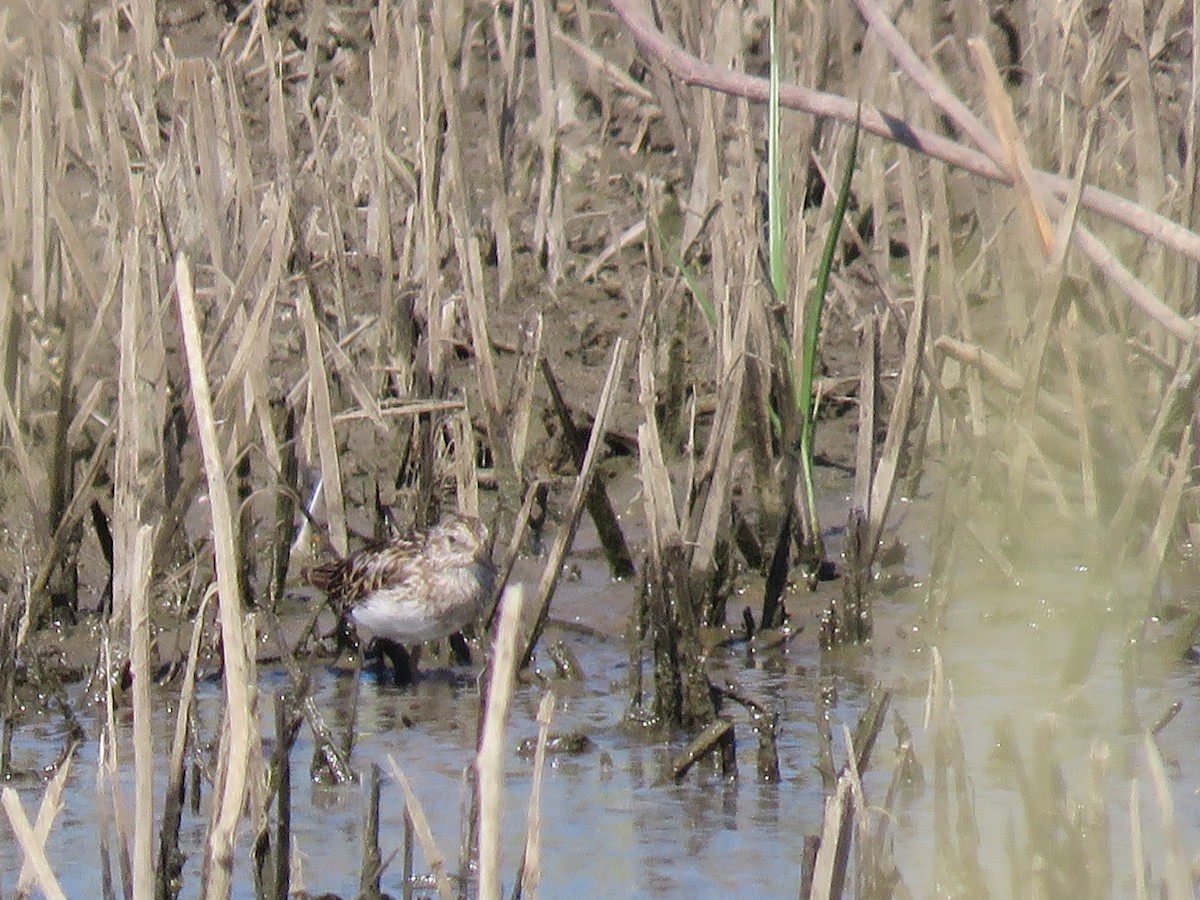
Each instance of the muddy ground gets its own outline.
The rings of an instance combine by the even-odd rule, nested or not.
[[[518,144],[511,175],[512,282],[506,296],[499,295],[494,233],[487,226],[487,142],[475,139],[489,129],[487,95],[501,74],[477,30],[489,27],[489,18],[470,8],[463,60],[463,150],[468,196],[478,203],[476,236],[492,253],[485,256],[490,337],[509,416],[515,412],[512,384],[527,336],[537,316],[544,323],[542,350],[581,426],[589,423],[616,337],[637,342],[643,285],[651,268],[675,275],[651,281],[660,316],[682,322],[689,383],[681,399],[694,398],[700,434],[711,424],[713,382],[694,380],[712,339],[698,304],[669,262],[663,245],[646,236],[619,246],[619,238],[644,221],[651,198],[667,198],[667,207],[682,202],[695,147],[679,147],[656,105],[606,84],[595,92],[597,72],[564,49],[560,54],[562,197],[565,243],[553,278],[542,249],[535,247],[536,158],[533,149],[538,112],[526,98],[517,107],[512,139]],[[365,322],[367,338],[347,346],[360,377],[388,394],[397,387],[380,375],[379,329],[411,330],[418,346],[427,330],[422,308],[451,309],[458,322],[446,396],[465,392],[481,446],[484,515],[504,529],[489,488],[487,440],[455,257],[445,256],[441,297],[420,299],[426,285],[398,280],[385,285],[382,261],[352,244],[354,230],[347,228],[344,267],[337,266],[330,236],[321,225],[325,187],[311,167],[298,172],[293,197],[304,238],[290,278],[305,277],[329,316],[344,308],[343,332]],[[882,308],[883,300],[861,258],[837,270],[821,337],[820,363],[823,391],[815,451],[835,480],[852,473],[857,427],[858,330],[863,312]],[[335,93],[351,112],[367,115],[374,3],[329,3],[320,17],[305,3],[272,4],[266,23],[294,70],[297,57],[317,41],[311,104],[321,112]],[[377,533],[376,491],[401,529],[414,519],[395,429],[385,435],[368,425],[340,430],[349,520],[356,542]],[[246,27],[249,5],[198,1],[159,6],[159,29],[176,54],[219,66],[223,42]],[[526,477],[560,485],[550,494],[548,528],[553,530],[573,472],[542,378],[537,379]],[[210,566],[203,515],[191,514],[161,601],[184,615],[184,632],[168,627],[158,643],[161,665],[172,666],[186,649],[186,621],[196,606],[194,592],[179,605],[183,581],[199,584],[191,569],[198,549],[202,570]],[[560,21],[571,32],[586,14],[596,49],[634,84],[648,83],[649,71],[619,22],[605,10],[563,9]],[[637,472],[637,377],[631,365],[621,383],[601,477],[626,479]],[[304,373],[304,339],[285,303],[272,335],[274,389],[283,392]],[[78,537],[78,606],[92,610],[107,601],[108,567],[94,531],[87,529]],[[265,149],[270,141],[265,80],[250,67],[230,69],[249,115],[244,124],[251,144]],[[96,662],[91,626],[79,633],[53,630],[52,643],[74,673]],[[314,536],[291,562],[288,583],[305,603],[309,596],[298,574],[308,562],[328,554],[317,508]],[[161,81],[155,93],[162,135],[169,140],[180,105],[171,82]],[[812,623],[837,583],[821,585],[821,598],[798,592],[791,601],[799,627]],[[885,333],[882,345],[885,401],[901,353],[894,333]],[[288,120],[289,140],[299,153],[312,142],[304,119],[294,115]],[[362,213],[370,197],[339,194],[340,213],[350,219]],[[349,387],[335,380],[334,412],[357,406]],[[261,595],[268,564],[262,549],[249,581]],[[256,533],[269,527],[273,508],[261,500],[255,505]],[[760,43],[762,22],[750,22],[744,39],[753,54]],[[315,458],[302,465],[301,484],[309,491],[318,475]],[[284,81],[295,104],[309,82],[295,76]],[[412,145],[391,148],[401,158],[412,159]],[[264,152],[258,180],[272,178]],[[87,192],[80,192],[78,215],[87,216]],[[825,526],[836,532],[845,521],[837,513]],[[194,442],[184,441],[182,456],[199,454]],[[83,383],[111,376],[94,370],[82,378]],[[532,54],[532,26],[521,37]],[[677,431],[672,439],[680,450],[687,435]],[[701,272],[706,264],[702,249],[694,261]],[[96,19],[83,38],[96,40]]]

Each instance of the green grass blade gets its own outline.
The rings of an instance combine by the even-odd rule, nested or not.
[[[715,305],[701,283],[693,264],[686,262],[675,248],[674,243],[667,243],[658,219],[647,210],[646,221],[657,243],[681,275],[709,324],[713,329],[717,328],[717,313]]]
[[[821,320],[828,288],[828,282],[851,190],[852,179],[856,165],[858,142],[861,125],[861,109],[860,105],[851,139],[848,157],[836,199],[834,212],[816,275],[816,280],[805,311],[803,353],[798,396],[801,414],[801,463],[810,518],[816,532],[813,536],[814,545],[822,556],[813,484],[813,442],[815,422],[813,387]]]

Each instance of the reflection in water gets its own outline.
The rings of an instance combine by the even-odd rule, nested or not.
[[[1190,675],[1176,648],[1145,614],[1158,602],[1136,576],[1098,575],[1089,536],[1054,513],[1027,511],[1020,536],[998,541],[1002,514],[983,503],[956,507],[958,530],[941,585],[919,585],[876,607],[876,660],[880,679],[898,690],[892,710],[912,726],[918,755],[929,779],[927,789],[899,811],[893,851],[906,886],[916,896],[989,894],[993,896],[1133,896],[1143,871],[1150,872],[1152,894],[1174,860],[1187,861],[1198,840],[1200,760],[1194,752],[1200,721],[1189,709]],[[1176,822],[1163,833],[1144,734],[1179,699],[1184,711],[1157,737],[1172,783]],[[894,761],[883,754],[867,780],[870,796],[882,796]],[[1133,793],[1139,797],[1143,865],[1134,862]],[[1182,838],[1183,855],[1173,857],[1168,849],[1173,838]],[[928,545],[923,535],[908,534],[913,546]]]

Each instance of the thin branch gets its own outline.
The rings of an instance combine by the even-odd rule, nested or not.
[[[683,82],[764,103],[768,100],[768,80],[718,67],[691,54],[669,40],[650,22],[639,0],[610,0],[612,7],[637,42],[643,53],[655,60]],[[1012,183],[1006,172],[985,154],[920,128],[880,109],[864,105],[861,111],[862,130],[889,139],[919,153],[1001,183]],[[1084,190],[1081,205],[1200,263],[1200,235],[1134,202],[1091,185]],[[780,85],[780,104],[787,108],[849,123],[854,123],[858,101],[792,84]],[[1035,169],[1034,176],[1039,186],[1063,200],[1071,191],[1071,179]],[[920,62],[910,48],[910,55],[896,59],[910,77],[913,73],[906,65],[907,59]],[[995,138],[987,134],[971,136],[994,144]],[[860,12],[874,8],[867,1],[859,0]],[[890,53],[896,57],[896,48],[884,41]]]

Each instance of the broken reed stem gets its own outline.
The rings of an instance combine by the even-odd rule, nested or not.
[[[44,848],[54,820],[62,805],[62,796],[70,769],[70,763],[75,744],[71,749],[44,792],[32,833],[34,839],[39,847]],[[17,892],[18,896],[25,896],[39,875],[34,866],[32,858],[26,855],[18,879]]]
[[[868,571],[874,560],[894,495],[901,454],[907,438],[919,384],[920,365],[925,353],[926,326],[928,321],[926,279],[930,238],[930,220],[928,214],[922,214],[921,236],[913,266],[914,306],[905,338],[904,357],[888,421],[888,428],[872,479],[867,515],[867,530],[864,548],[867,556],[864,562]]]
[[[330,541],[337,555],[346,556],[349,548],[339,457],[333,427],[329,385],[321,345],[319,329],[311,294],[307,291],[301,290],[297,306],[303,330],[312,404],[323,482]]]
[[[535,900],[540,880],[541,822],[541,793],[549,729],[552,722],[556,699],[554,692],[547,692],[540,703],[537,718],[539,728],[534,758],[534,764],[527,815],[526,840],[521,867],[520,883],[522,900]]]
[[[479,847],[479,897],[483,900],[501,900],[501,831],[503,811],[503,775],[504,735],[516,677],[517,637],[524,592],[521,585],[507,587],[500,603],[499,622],[488,671],[487,694],[476,764],[479,817],[478,821]]]
[[[374,763],[370,769],[368,781],[368,806],[364,817],[363,838],[363,853],[358,896],[364,900],[381,900],[380,884],[382,867],[382,857],[379,841],[380,817],[380,767]]]
[[[155,882],[155,861],[153,848],[154,798],[153,792],[154,756],[152,725],[150,646],[151,642],[149,608],[150,559],[153,543],[154,526],[144,524],[136,534],[131,565],[130,593],[127,599],[129,613],[132,689],[135,795],[133,872],[133,896],[148,899],[153,893]]]
[[[38,840],[25,813],[16,791],[10,787],[6,787],[0,794],[0,800],[8,817],[11,828],[25,856],[25,862],[31,866],[39,889],[48,900],[66,900],[66,896],[56,878],[45,855],[42,842]]]
[[[436,843],[422,805],[416,796],[407,777],[399,767],[393,756],[389,754],[387,764],[392,777],[399,783],[405,796],[405,810],[415,832],[428,866],[433,877],[439,900],[453,900],[454,894],[445,867],[446,858]]]
[[[632,576],[635,570],[632,558],[606,488],[602,482],[594,480],[586,494],[587,509],[594,523],[614,578],[621,579]],[[587,446],[583,433],[576,425],[549,362],[544,356],[538,360],[562,431],[562,437],[577,467],[581,467],[585,458]]]
[[[567,517],[560,527],[539,583],[537,597],[538,613],[520,658],[520,668],[525,669],[530,665],[534,651],[544,629],[549,613],[550,602],[562,570],[562,562],[573,541],[585,499],[589,490],[611,410],[614,405],[618,378],[624,367],[627,343],[623,337],[618,337],[614,343],[611,362],[599,400],[587,449],[569,500]]]
[[[219,760],[203,879],[205,897],[228,898],[232,888],[233,846],[246,798],[252,723],[248,662],[240,604],[234,522],[222,449],[214,418],[190,267],[186,254],[176,258],[175,282],[192,396],[207,479],[218,590],[218,606],[224,652],[225,720],[226,754]]]
[[[309,686],[309,678],[297,663],[292,650],[288,644],[278,617],[271,610],[261,609],[259,615],[279,649],[279,659],[287,670],[294,694],[298,699],[299,708],[313,736],[314,749],[311,772],[318,781],[342,784],[352,781],[355,777],[346,752],[339,746],[318,707]],[[347,742],[353,742],[353,728],[347,732]],[[354,691],[358,689],[356,673]]]
[[[185,776],[185,758],[190,729],[191,711],[195,698],[196,673],[201,640],[203,636],[209,601],[216,596],[216,586],[210,586],[201,601],[195,616],[184,675],[180,687],[180,693],[168,772],[168,778],[160,836],[155,896],[160,900],[167,900],[174,895],[171,886],[183,868],[184,857],[179,848],[179,836],[184,800]]]
[[[104,708],[105,715],[97,771],[97,793],[99,802],[111,806],[113,827],[117,846],[117,855],[122,884],[127,892],[132,889],[132,876],[126,820],[127,808],[121,793],[119,744],[117,738],[116,693],[119,688],[112,679],[105,679]],[[101,634],[101,658],[104,672],[114,672],[109,632],[105,629]]]
[[[1166,858],[1164,878],[1164,894],[1172,900],[1183,900],[1193,895],[1193,882],[1188,855],[1181,846],[1180,829],[1176,816],[1170,786],[1163,762],[1153,735],[1147,732],[1143,737],[1143,749],[1159,812],[1159,822],[1166,847]]]

